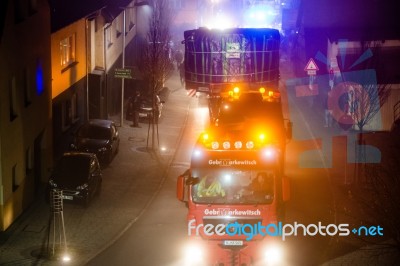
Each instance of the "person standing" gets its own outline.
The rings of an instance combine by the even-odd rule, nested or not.
[[[333,122],[331,106],[330,105],[330,99],[332,91],[329,90],[324,100],[324,121],[325,119],[324,127],[332,127]]]
[[[132,101],[133,119],[133,124],[130,126],[133,127],[140,127],[139,124],[139,118],[140,100],[140,92],[137,90],[134,97],[133,97]]]

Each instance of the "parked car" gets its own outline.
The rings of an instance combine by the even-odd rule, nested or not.
[[[161,101],[164,101],[164,103],[168,101],[170,93],[170,91],[168,87],[163,87],[159,93],[158,92],[158,96],[159,96]]]
[[[120,140],[119,136],[118,131],[113,121],[108,120],[96,119],[90,119],[79,128],[74,138],[74,142],[71,146],[74,150],[84,152],[95,153],[97,157],[101,164],[109,164],[113,159],[117,152],[118,154]]]
[[[102,172],[96,155],[92,153],[72,152],[64,153],[54,169],[48,183],[46,196],[49,201],[50,191],[53,189],[58,189],[63,191],[63,200],[73,201],[77,201],[81,203],[86,207],[87,207],[94,196],[100,194],[102,181]]]
[[[153,112],[152,100],[151,97],[146,97],[141,99],[141,104],[139,112],[139,118],[151,118],[151,116]],[[162,113],[163,105],[165,102],[166,101],[162,101],[158,95],[156,95],[156,104],[155,102],[156,111],[155,109],[156,120],[155,120],[157,124],[158,122],[161,117]]]

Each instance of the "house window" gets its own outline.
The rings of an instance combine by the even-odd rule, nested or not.
[[[107,47],[110,47],[112,44],[112,36],[111,27],[107,27],[105,31],[106,31],[105,33],[106,37],[106,41]]]
[[[71,111],[72,123],[75,123],[78,119],[78,109],[77,98],[77,94],[73,94],[71,100]]]
[[[61,64],[62,68],[65,68],[75,62],[75,34],[74,34],[70,36],[62,40],[61,39],[60,46]]]
[[[44,75],[43,68],[40,57],[38,60],[37,58],[37,63],[35,71],[35,83],[36,87],[35,87],[37,95],[42,95],[44,91],[45,87]]]
[[[29,146],[26,151],[25,158],[25,163],[26,173],[27,177],[32,171],[33,167],[33,157],[32,150]]]
[[[29,14],[32,15],[36,13],[37,11],[37,0],[29,0]]]
[[[77,95],[75,94],[68,100],[63,102],[62,105],[62,130],[65,131],[70,128],[72,124],[76,122],[78,120],[77,103]]]
[[[11,81],[9,92],[9,97],[10,115],[10,121],[12,121],[18,116],[17,109],[17,101],[16,84],[16,80],[14,76]]]
[[[183,8],[184,4],[182,0],[174,0],[170,2],[170,8],[174,10],[179,10]]]
[[[128,31],[129,31],[133,28],[135,24],[134,25],[135,17],[135,13],[133,8],[130,8],[126,10],[127,14],[126,12],[126,16],[128,27]]]
[[[120,16],[116,18],[115,22],[116,38],[117,38],[121,35],[122,31],[122,25],[121,20],[123,20],[123,17]]]
[[[17,165],[15,164],[12,168],[12,191],[14,192],[18,189],[19,185],[17,180],[17,176],[16,169]]]
[[[23,21],[27,16],[28,6],[26,5],[25,1],[21,0],[18,0],[14,1],[14,19],[16,24]]]
[[[23,74],[24,98],[24,102],[26,107],[27,106],[31,104],[31,93],[30,78],[30,74],[28,68],[25,68]]]

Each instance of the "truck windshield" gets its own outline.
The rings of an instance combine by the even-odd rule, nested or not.
[[[215,204],[270,204],[273,200],[275,191],[274,187],[275,181],[275,172],[272,170],[262,170],[258,171],[252,170],[222,170],[204,169],[196,171],[197,170],[192,171],[193,176],[198,178],[198,182],[192,186],[192,195],[194,203]]]

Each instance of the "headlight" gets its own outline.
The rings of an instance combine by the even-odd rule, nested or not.
[[[103,148],[99,148],[98,151],[99,152],[106,152],[107,151],[107,147],[101,147]]]
[[[200,263],[203,260],[204,254],[203,248],[198,244],[194,243],[190,243],[184,247],[183,254],[185,265],[196,265]]]
[[[77,187],[76,189],[79,190],[83,190],[87,188],[88,188],[88,184],[86,183],[84,183],[84,184]]]
[[[201,149],[195,149],[194,151],[193,149],[192,157],[197,158],[203,157],[202,156],[203,153]]]
[[[264,152],[264,156],[269,159],[271,159],[275,157],[276,153],[276,149],[272,147],[267,147],[269,148],[264,149],[263,154]]]
[[[264,258],[266,265],[281,265],[283,262],[283,258],[284,256],[282,247],[276,244],[275,245],[271,245],[266,247],[264,251]]]

